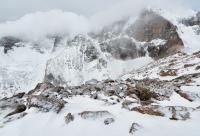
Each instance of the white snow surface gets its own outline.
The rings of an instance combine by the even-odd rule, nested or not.
[[[38,52],[36,47],[32,48],[36,45],[31,45],[34,43],[20,43],[22,44],[26,44],[21,47],[14,47],[14,49],[7,52],[9,53],[5,54],[4,55],[3,48],[4,47],[0,47],[0,87],[1,93],[0,97],[11,96],[16,93],[21,92],[26,92],[31,88],[32,88],[39,82],[41,82],[45,74],[46,65],[46,61],[49,59],[51,51],[53,47],[53,40],[49,40],[47,39],[43,41],[42,41],[38,44],[42,47],[40,47],[40,52]],[[42,52],[44,53],[39,53]]]
[[[52,136],[56,135],[61,136],[69,135],[70,136],[78,136],[82,135],[93,136],[95,135],[100,136],[108,136],[112,135],[119,136],[130,136],[129,130],[133,122],[139,123],[138,124],[143,127],[134,133],[135,136],[150,136],[148,135],[159,136],[161,135],[166,136],[175,136],[180,135],[185,136],[192,135],[196,136],[199,132],[199,123],[200,119],[199,116],[199,112],[193,112],[190,119],[186,121],[172,121],[167,118],[148,115],[142,114],[124,109],[121,109],[121,103],[111,106],[105,106],[103,101],[93,100],[86,96],[77,96],[67,100],[70,104],[66,104],[64,109],[58,114],[52,112],[46,113],[36,113],[35,109],[32,108],[26,111],[28,114],[24,117],[11,123],[9,123],[4,127],[0,129],[0,135],[5,136],[17,135],[18,136],[42,136],[47,135]],[[115,120],[111,125],[106,125],[102,122],[108,117],[103,117],[95,120],[89,119],[83,119],[77,114],[85,110],[97,111],[100,110],[106,110],[112,114]],[[178,96],[173,96],[173,105],[179,105],[184,104],[185,107],[189,102],[177,95]],[[74,121],[66,125],[64,118],[70,111],[74,117]],[[163,102],[159,105],[171,105]],[[188,104],[191,106],[195,107],[197,104]]]

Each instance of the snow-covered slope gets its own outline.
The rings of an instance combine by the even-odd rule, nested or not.
[[[97,33],[92,32],[86,35],[80,34],[72,39],[65,35],[45,38],[41,41],[33,42],[22,39],[16,39],[12,37],[5,37],[0,40],[0,135],[5,136],[15,135],[26,136],[63,135],[77,136],[81,135],[94,136],[106,135],[124,136],[133,134],[137,136],[162,135],[181,135],[185,136],[192,135],[196,136],[199,132],[200,110],[200,52],[196,52],[200,49],[199,21],[200,17],[199,13],[189,10],[184,13],[179,13],[155,7],[142,11],[138,17],[127,18],[105,27],[101,32]],[[179,50],[182,52],[174,53]]]
[[[173,56],[159,60],[143,67],[143,68],[136,70],[129,74],[124,75],[115,80],[108,79],[103,81],[91,80],[80,86],[56,87],[49,83],[38,84],[35,89],[31,90],[28,94],[19,94],[7,99],[3,99],[0,101],[1,107],[1,124],[0,135],[7,136],[15,134],[22,136],[29,135],[36,135],[40,136],[47,135],[56,135],[63,136],[67,134],[74,136],[85,135],[89,136],[98,135],[122,135],[126,136],[131,135],[146,136],[153,135],[158,136],[163,135],[167,136],[169,135],[176,136],[177,134],[185,136],[190,135],[196,136],[199,132],[200,110],[200,95],[198,90],[200,89],[200,68],[199,61],[200,51],[192,55],[187,55],[184,53],[178,53]],[[165,67],[169,64],[174,64],[169,66],[177,69],[176,75],[162,75],[162,77],[158,75],[158,69]],[[18,105],[23,105],[24,104],[28,107],[19,111],[14,108]],[[152,78],[157,77],[162,80],[146,78],[145,74]],[[178,62],[181,60],[188,64],[184,66]],[[10,115],[13,110],[19,114]],[[136,79],[139,74],[140,80]],[[13,106],[11,108],[8,104]],[[17,104],[13,103],[17,101]]]
[[[53,40],[45,40],[38,43],[39,48],[37,50],[37,45],[34,45],[34,43],[18,43],[19,47],[15,47],[6,54],[4,54],[4,48],[0,46],[0,90],[1,96],[0,94],[1,99],[2,97],[11,96],[16,93],[25,91],[35,86],[37,83],[42,81],[45,75],[45,73],[46,63],[50,56],[51,51],[53,47]]]
[[[61,53],[56,56],[51,58],[47,63],[45,81],[53,82],[54,84],[61,85],[79,85],[93,78],[100,80],[108,78],[115,78],[120,75],[133,70],[141,67],[148,63],[153,61],[154,60],[149,57],[137,58],[138,59],[123,61],[114,59],[110,54],[102,52],[97,41],[87,36],[79,35],[78,35],[75,39],[67,43],[67,44],[64,49],[63,49]]]

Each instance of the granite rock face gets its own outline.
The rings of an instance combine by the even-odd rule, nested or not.
[[[5,37],[1,38],[0,42],[0,46],[3,46],[4,48],[4,52],[5,54],[9,51],[7,50],[12,50],[14,46],[18,46],[15,44],[21,41],[20,39],[14,37],[8,36],[9,37]]]
[[[109,27],[105,27],[99,35],[99,41],[103,52],[107,52],[111,54],[115,59],[121,59],[123,60],[132,59],[144,56],[148,53],[150,57],[157,59],[165,57],[171,55],[175,53],[182,48],[184,44],[182,40],[177,32],[177,26],[174,25],[169,21],[163,17],[154,12],[150,10],[146,10],[142,11],[139,17],[136,21],[131,24],[128,24],[130,20],[126,19],[115,23],[111,26]],[[153,41],[159,40],[157,39],[164,41],[160,43],[156,43]],[[141,46],[140,42],[145,42],[145,44]]]

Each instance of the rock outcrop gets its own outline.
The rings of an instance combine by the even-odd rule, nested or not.
[[[107,111],[84,111],[80,113],[77,114],[80,116],[84,119],[96,119],[109,116],[113,116]]]
[[[108,118],[104,120],[104,124],[107,125],[108,125],[114,122],[114,119],[112,118]]]
[[[137,131],[142,128],[141,126],[136,123],[133,123],[129,131],[129,133],[133,134]]]
[[[4,47],[4,51],[5,55],[8,51],[8,50],[12,50],[14,46],[18,47],[20,45],[16,45],[17,42],[18,44],[21,40],[17,38],[11,37],[5,37],[1,38],[0,42],[0,46],[3,46]]]
[[[70,113],[68,113],[65,117],[65,123],[67,124],[74,120],[74,118],[72,114]]]
[[[63,97],[67,97],[68,93],[69,92],[65,91],[63,87],[56,87],[52,84],[48,82],[44,82],[46,83],[41,83],[37,84],[37,86],[32,90],[28,92],[27,104],[28,108],[34,107],[45,112],[47,112],[51,110],[56,112],[59,113],[60,111],[64,106],[67,103],[64,99],[63,101]]]

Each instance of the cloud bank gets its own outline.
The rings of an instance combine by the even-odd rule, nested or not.
[[[71,11],[75,11],[76,12],[63,11],[63,8],[59,9],[59,5],[63,5],[70,0],[58,0],[57,4],[52,0],[35,1],[30,2],[29,0],[20,0],[17,2],[24,2],[25,6],[27,1],[34,5],[34,4],[39,5],[43,7],[43,2],[46,2],[47,7],[43,9],[45,11],[37,11],[37,8],[34,9],[35,12],[25,15],[19,19],[12,21],[7,21],[0,24],[0,38],[6,36],[11,36],[31,40],[39,40],[45,38],[46,36],[61,35],[68,35],[72,37],[78,34],[83,34],[87,33],[91,31],[99,31],[106,25],[108,25],[114,22],[130,16],[137,16],[144,7],[148,5],[154,5],[162,7],[166,7],[167,4],[169,8],[177,9],[180,8],[184,9],[184,0],[176,0],[178,1],[168,0],[163,1],[157,0],[150,0],[152,1],[144,0],[137,1],[135,0],[116,0],[114,3],[114,0],[110,0],[110,2],[106,2],[105,0],[100,1],[94,0],[86,0],[82,1],[78,0],[74,0],[70,5],[76,5],[79,10],[72,9]],[[8,0],[3,4],[10,3],[17,0]],[[58,7],[58,9],[51,10],[52,4],[54,2],[54,8]],[[79,9],[79,5],[86,5]],[[90,4],[97,5],[99,6],[93,6]],[[82,9],[86,9],[86,11],[82,11]],[[91,11],[90,15],[87,14]],[[75,3],[78,2],[77,6]],[[83,15],[79,14],[82,12]]]

